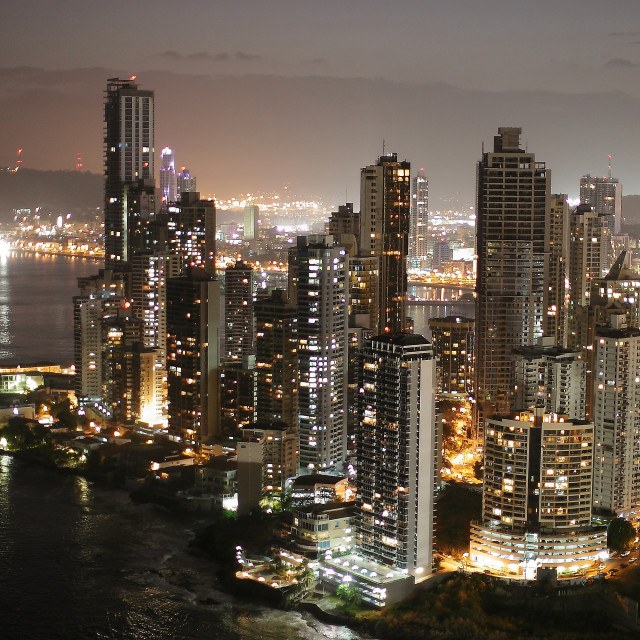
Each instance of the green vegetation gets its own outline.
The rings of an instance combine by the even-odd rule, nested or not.
[[[525,588],[491,583],[476,575],[469,578],[457,575],[432,590],[419,590],[409,599],[380,611],[362,613],[355,618],[368,633],[385,640],[477,639],[508,640],[520,638],[555,640],[593,640],[603,638],[630,638],[634,635],[614,626],[608,616],[596,607],[587,605],[582,599],[573,599],[565,606],[558,606],[556,598],[536,597]]]
[[[437,504],[437,516],[436,533],[437,547],[440,552],[459,556],[468,551],[469,543],[469,525],[472,520],[479,520],[481,516],[482,497],[480,493],[473,491],[468,487],[462,484],[450,483],[439,496]]]
[[[615,552],[625,551],[632,548],[634,540],[637,534],[636,530],[630,522],[622,518],[614,518],[609,524],[607,532],[607,544],[610,549]]]
[[[0,429],[0,440],[6,440],[5,448],[10,451],[20,451],[43,448],[48,446],[50,440],[48,430],[41,425],[32,423],[24,418],[18,417],[9,418],[8,424],[4,427]]]

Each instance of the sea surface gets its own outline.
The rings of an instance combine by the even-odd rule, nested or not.
[[[73,308],[72,297],[78,294],[77,278],[98,272],[100,265],[97,261],[59,256],[34,255],[28,253],[11,251],[6,255],[0,255],[0,364],[30,364],[44,361],[69,365],[73,360]]]
[[[361,637],[346,627],[323,624],[308,614],[280,611],[236,600],[215,589],[215,566],[209,561],[189,553],[188,544],[195,530],[206,521],[188,520],[154,505],[133,504],[126,491],[96,486],[82,478],[35,466],[7,456],[0,456],[0,637],[4,640],[125,640],[284,640],[357,639]]]

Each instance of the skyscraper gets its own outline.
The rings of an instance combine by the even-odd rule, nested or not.
[[[640,510],[640,476],[637,463],[640,458],[640,416],[638,412],[640,399],[640,328],[628,326],[625,312],[621,310],[611,315],[608,325],[602,325],[597,328],[595,337],[594,390],[594,406],[593,415],[596,443],[594,467],[594,505],[624,517],[632,516],[636,520]]]
[[[154,180],[154,95],[152,91],[138,89],[133,77],[127,81],[114,78],[108,80],[105,98],[105,200],[104,204],[105,226],[105,267],[116,267],[130,258],[129,249],[131,222],[126,200],[126,191],[130,193]]]
[[[259,207],[256,205],[246,205],[244,209],[244,234],[243,236],[245,241],[258,239],[258,227]]]
[[[237,258],[235,265],[228,267],[224,273],[225,325],[225,347],[224,360],[228,362],[234,362],[242,363],[243,357],[255,355],[254,345],[255,341],[254,319],[253,266]]]
[[[509,414],[513,386],[513,349],[525,344],[535,344],[543,333],[543,324],[547,311],[547,290],[548,286],[550,173],[542,162],[537,162],[534,154],[520,148],[521,128],[501,127],[495,137],[493,151],[484,153],[477,167],[477,207],[476,248],[477,252],[476,311],[476,372],[477,428],[481,434],[484,417],[494,414]]]
[[[622,184],[616,179],[611,177],[611,166],[609,166],[609,173],[607,177],[598,177],[587,174],[580,179],[580,187],[579,192],[581,204],[591,207],[594,212],[603,219],[603,226],[607,230],[606,239],[606,262],[602,267],[608,270],[616,257],[613,248],[613,237],[620,235],[621,217]]]
[[[593,422],[569,419],[559,414],[547,414],[542,410],[518,412],[509,417],[488,416],[485,427],[482,523],[471,523],[470,558],[476,565],[533,580],[539,567],[555,568],[560,572],[575,572],[577,568],[586,569],[606,555],[607,536],[605,527],[595,528],[591,527],[591,512],[594,437]]]
[[[434,356],[437,360],[437,392],[441,395],[459,395],[462,399],[473,392],[474,348],[475,324],[473,319],[459,316],[447,316],[443,318],[431,318],[428,323],[432,335]]]
[[[176,173],[175,166],[175,158],[173,150],[168,147],[164,147],[161,152],[160,182],[160,186],[162,201],[164,205],[175,202],[177,198]]]
[[[357,551],[366,558],[419,578],[431,574],[434,539],[434,503],[439,471],[438,464],[439,435],[435,417],[435,360],[430,344],[423,336],[410,334],[385,334],[366,341],[362,349],[358,401],[359,435],[357,442],[358,487],[357,498]]]
[[[549,221],[549,270],[547,308],[544,326],[544,334],[553,338],[553,343],[560,347],[567,346],[567,292],[566,283],[568,275],[569,251],[569,237],[570,221],[568,212],[567,197],[563,194],[552,194],[550,198]]]
[[[255,303],[257,392],[256,411],[257,422],[267,423],[274,421],[281,421],[292,427],[297,427],[298,368],[297,359],[297,303],[288,300],[284,290],[274,290],[269,298],[260,299]]]
[[[214,200],[201,199],[199,192],[182,192],[178,202],[168,207],[168,221],[169,249],[172,254],[178,257],[180,265],[180,271],[192,266],[204,268],[210,276],[215,276],[215,242],[216,212]]]
[[[188,168],[183,166],[177,174],[176,183],[176,188],[177,194],[179,197],[182,193],[193,192],[197,191],[197,182],[196,177],[191,174]]]
[[[347,353],[347,259],[345,249],[335,244],[331,236],[298,236],[296,251],[297,285],[299,386],[298,403],[298,424],[300,439],[300,467],[310,472],[331,469],[344,462],[346,451]]]
[[[109,269],[103,269],[96,275],[78,279],[79,294],[73,298],[74,310],[74,355],[76,396],[81,404],[87,401],[96,401],[101,399],[103,379],[103,318],[109,308],[122,306],[125,302],[125,277],[120,273],[115,274]]]
[[[167,280],[167,361],[169,416],[169,429],[172,434],[189,442],[201,443],[220,435],[219,412],[220,395],[219,391],[220,299],[220,284],[201,268],[188,268],[182,276]]]
[[[374,256],[380,258],[379,296],[379,319],[376,327],[371,327],[374,334],[382,332],[399,333],[403,331],[405,323],[407,282],[406,263],[408,251],[408,244],[410,209],[410,163],[406,161],[398,162],[396,153],[380,156],[378,164],[367,166],[361,170],[360,209],[360,227],[359,240],[361,257]]]
[[[417,174],[411,181],[411,196],[410,225],[408,249],[408,255],[411,261],[416,262],[415,266],[419,267],[421,262],[427,258],[428,216],[428,180],[424,174],[424,169],[420,168]]]

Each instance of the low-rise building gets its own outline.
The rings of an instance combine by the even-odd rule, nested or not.
[[[293,523],[291,531],[295,546],[295,550],[314,558],[327,552],[344,554],[350,551],[354,545],[355,534],[353,530],[355,510],[355,502],[339,503],[317,504],[295,509],[293,515]]]

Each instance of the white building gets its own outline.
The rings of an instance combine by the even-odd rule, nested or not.
[[[627,327],[626,314],[622,311],[618,314],[611,314],[609,327],[601,326],[596,329],[594,375],[594,419],[596,434],[596,442],[594,478],[594,505],[611,511],[623,517],[637,513],[640,506],[640,470],[638,464],[640,457],[640,416],[638,409],[640,402],[640,329]]]
[[[534,579],[539,567],[555,568],[560,572],[570,572],[587,567],[606,555],[606,529],[591,528],[591,507],[594,435],[593,423],[538,411],[522,411],[511,418],[492,417],[487,420],[484,436],[484,468],[482,522],[471,525],[470,561],[480,567],[529,579]]]
[[[312,472],[333,469],[344,462],[346,454],[347,350],[348,262],[345,249],[335,244],[332,236],[299,236],[295,256],[295,268],[297,283],[299,388],[298,399],[298,424],[300,440],[300,468]]]
[[[438,473],[439,434],[435,417],[435,361],[430,343],[422,336],[410,334],[386,334],[364,342],[360,373],[358,403],[359,432],[357,440],[357,549],[348,558],[327,558],[324,563],[323,578],[334,584],[353,581],[359,588],[363,599],[377,606],[390,604],[405,597],[418,581],[431,574],[434,542],[434,507]]]

